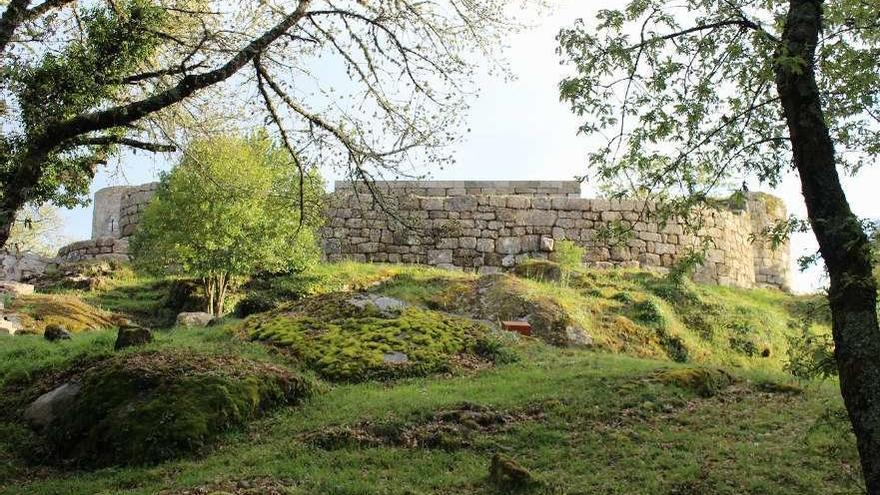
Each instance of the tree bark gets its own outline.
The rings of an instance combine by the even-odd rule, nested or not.
[[[815,75],[815,52],[823,22],[823,0],[791,0],[779,54],[801,58],[805,63],[800,67],[776,63],[776,81],[792,143],[794,164],[799,174],[809,218],[830,277],[829,302],[832,314],[832,326],[841,391],[857,441],[868,495],[880,495],[880,333],[877,316],[877,287],[873,277],[869,241],[858,219],[850,209],[837,172],[834,145],[823,112],[821,99]]]

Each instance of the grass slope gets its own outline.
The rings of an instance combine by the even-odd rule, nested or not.
[[[735,383],[707,398],[690,388],[659,378],[657,370],[679,365],[580,351],[563,351],[537,345],[523,362],[507,365],[472,376],[412,379],[389,386],[371,383],[338,386],[299,409],[287,409],[251,425],[245,433],[227,435],[221,448],[206,457],[179,461],[148,468],[118,468],[93,472],[69,472],[6,467],[7,482],[0,487],[1,494],[184,493],[202,487],[209,494],[216,486],[273,486],[281,493],[371,494],[398,493],[478,494],[502,493],[487,480],[489,461],[495,452],[505,453],[530,470],[539,481],[528,493],[569,493],[818,494],[854,492],[856,456],[853,441],[839,424],[824,425],[815,419],[841,409],[834,387],[815,387],[798,394],[766,385],[785,379],[776,374],[738,373]],[[476,432],[468,445],[443,448],[411,448],[401,445],[323,447],[310,440],[315,433],[345,425],[382,424],[420,425],[424,418],[466,402],[513,413],[538,406],[543,415],[513,423],[495,432]]]
[[[299,406],[279,408],[238,428],[217,432],[210,449],[155,465],[82,470],[28,464],[21,456],[21,426],[14,405],[0,416],[0,494],[191,494],[195,493],[380,494],[510,494],[510,488],[494,484],[488,474],[493,457],[509,459],[528,470],[536,481],[520,491],[539,494],[780,494],[859,493],[857,455],[834,383],[795,386],[783,371],[789,336],[796,332],[802,300],[776,291],[749,291],[709,286],[672,286],[652,274],[622,271],[578,273],[570,286],[506,276],[482,278],[469,274],[403,266],[343,264],[316,266],[306,275],[255,280],[240,289],[238,298],[259,298],[281,308],[227,326],[158,332],[156,342],[144,348],[112,353],[113,331],[96,331],[74,336],[74,340],[52,345],[35,336],[0,339],[0,390],[7,392],[24,383],[35,387],[84,363],[143,353],[223,357],[233,356],[309,376],[309,368],[326,378],[336,378],[317,365],[322,357],[354,349],[355,359],[394,349],[408,315],[354,317],[322,303],[347,290],[367,291],[408,301],[420,319],[470,321],[460,317],[496,320],[528,315],[551,333],[504,346],[513,347],[521,359],[488,367],[457,367],[444,374],[384,381],[320,383],[320,393]],[[163,282],[132,280],[87,294],[90,300],[114,301],[144,316],[170,302]],[[551,346],[555,333],[570,325],[590,333],[595,343],[591,349]],[[315,351],[313,356],[257,341],[240,331],[251,322],[276,320],[280,315],[288,319],[255,336]],[[443,331],[429,347],[445,348],[447,336]]]

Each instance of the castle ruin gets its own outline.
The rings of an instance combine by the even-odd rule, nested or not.
[[[330,261],[351,260],[366,262],[415,263],[489,273],[507,270],[529,258],[548,259],[557,241],[570,240],[586,248],[585,264],[599,268],[615,267],[666,270],[697,244],[701,236],[711,239],[705,262],[694,275],[698,281],[738,287],[772,287],[786,290],[790,288],[789,245],[774,246],[760,237],[761,231],[787,216],[781,200],[763,193],[748,193],[741,208],[720,208],[705,211],[700,236],[693,235],[677,220],[662,225],[644,216],[646,203],[633,200],[580,198],[580,184],[575,181],[387,181],[370,185],[338,182],[328,199],[327,218],[320,236],[325,257]],[[155,193],[156,182],[137,186],[104,188],[95,195],[92,239],[65,246],[58,255],[63,261],[128,256],[128,239],[135,231],[142,211]],[[626,222],[632,233],[623,244],[609,245],[597,234],[613,222]],[[375,192],[383,199],[377,202]]]

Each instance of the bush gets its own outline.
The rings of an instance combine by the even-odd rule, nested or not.
[[[319,254],[313,231],[319,226],[323,184],[316,172],[309,172],[302,181],[288,153],[263,132],[247,138],[229,136],[193,142],[179,165],[163,178],[154,198],[144,211],[131,245],[135,265],[142,270],[158,274],[177,274],[203,281],[206,310],[215,316],[223,313],[226,296],[234,282],[259,271],[281,273],[298,270],[318,260]],[[290,198],[299,198],[306,202],[300,206]]]
[[[566,240],[561,240],[555,244],[554,259],[559,265],[561,269],[561,283],[566,286],[569,284],[572,274],[582,267],[585,254],[585,249],[572,241]]]

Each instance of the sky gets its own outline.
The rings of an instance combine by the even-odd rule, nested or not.
[[[619,1],[599,0],[561,0],[550,14],[530,21],[534,26],[510,37],[505,55],[516,79],[508,82],[497,76],[480,76],[481,95],[473,101],[466,125],[470,130],[463,141],[453,147],[458,164],[432,174],[434,180],[568,180],[586,173],[586,155],[596,143],[576,133],[579,121],[559,99],[557,85],[567,73],[555,52],[555,37],[560,28],[569,26],[576,18],[592,19],[598,9],[619,5]],[[92,186],[92,192],[109,185],[138,184],[158,179],[159,171],[167,169],[172,165],[160,155],[151,155],[142,153],[123,155],[119,166],[100,172]],[[880,167],[868,167],[856,177],[844,177],[845,190],[855,213],[866,218],[880,218],[880,197],[876,190],[880,180]],[[794,289],[799,292],[813,291],[825,285],[821,268],[800,272],[795,263],[799,256],[815,253],[817,248],[812,233],[793,235],[791,251]],[[755,184],[752,188],[776,194],[783,199],[790,213],[805,217],[805,209],[797,177],[790,173],[778,188],[772,190]],[[87,239],[91,231],[91,207],[63,211],[64,233],[69,240]],[[583,195],[589,197],[597,195],[591,184],[584,184]],[[337,178],[327,169],[324,176],[331,181]]]

